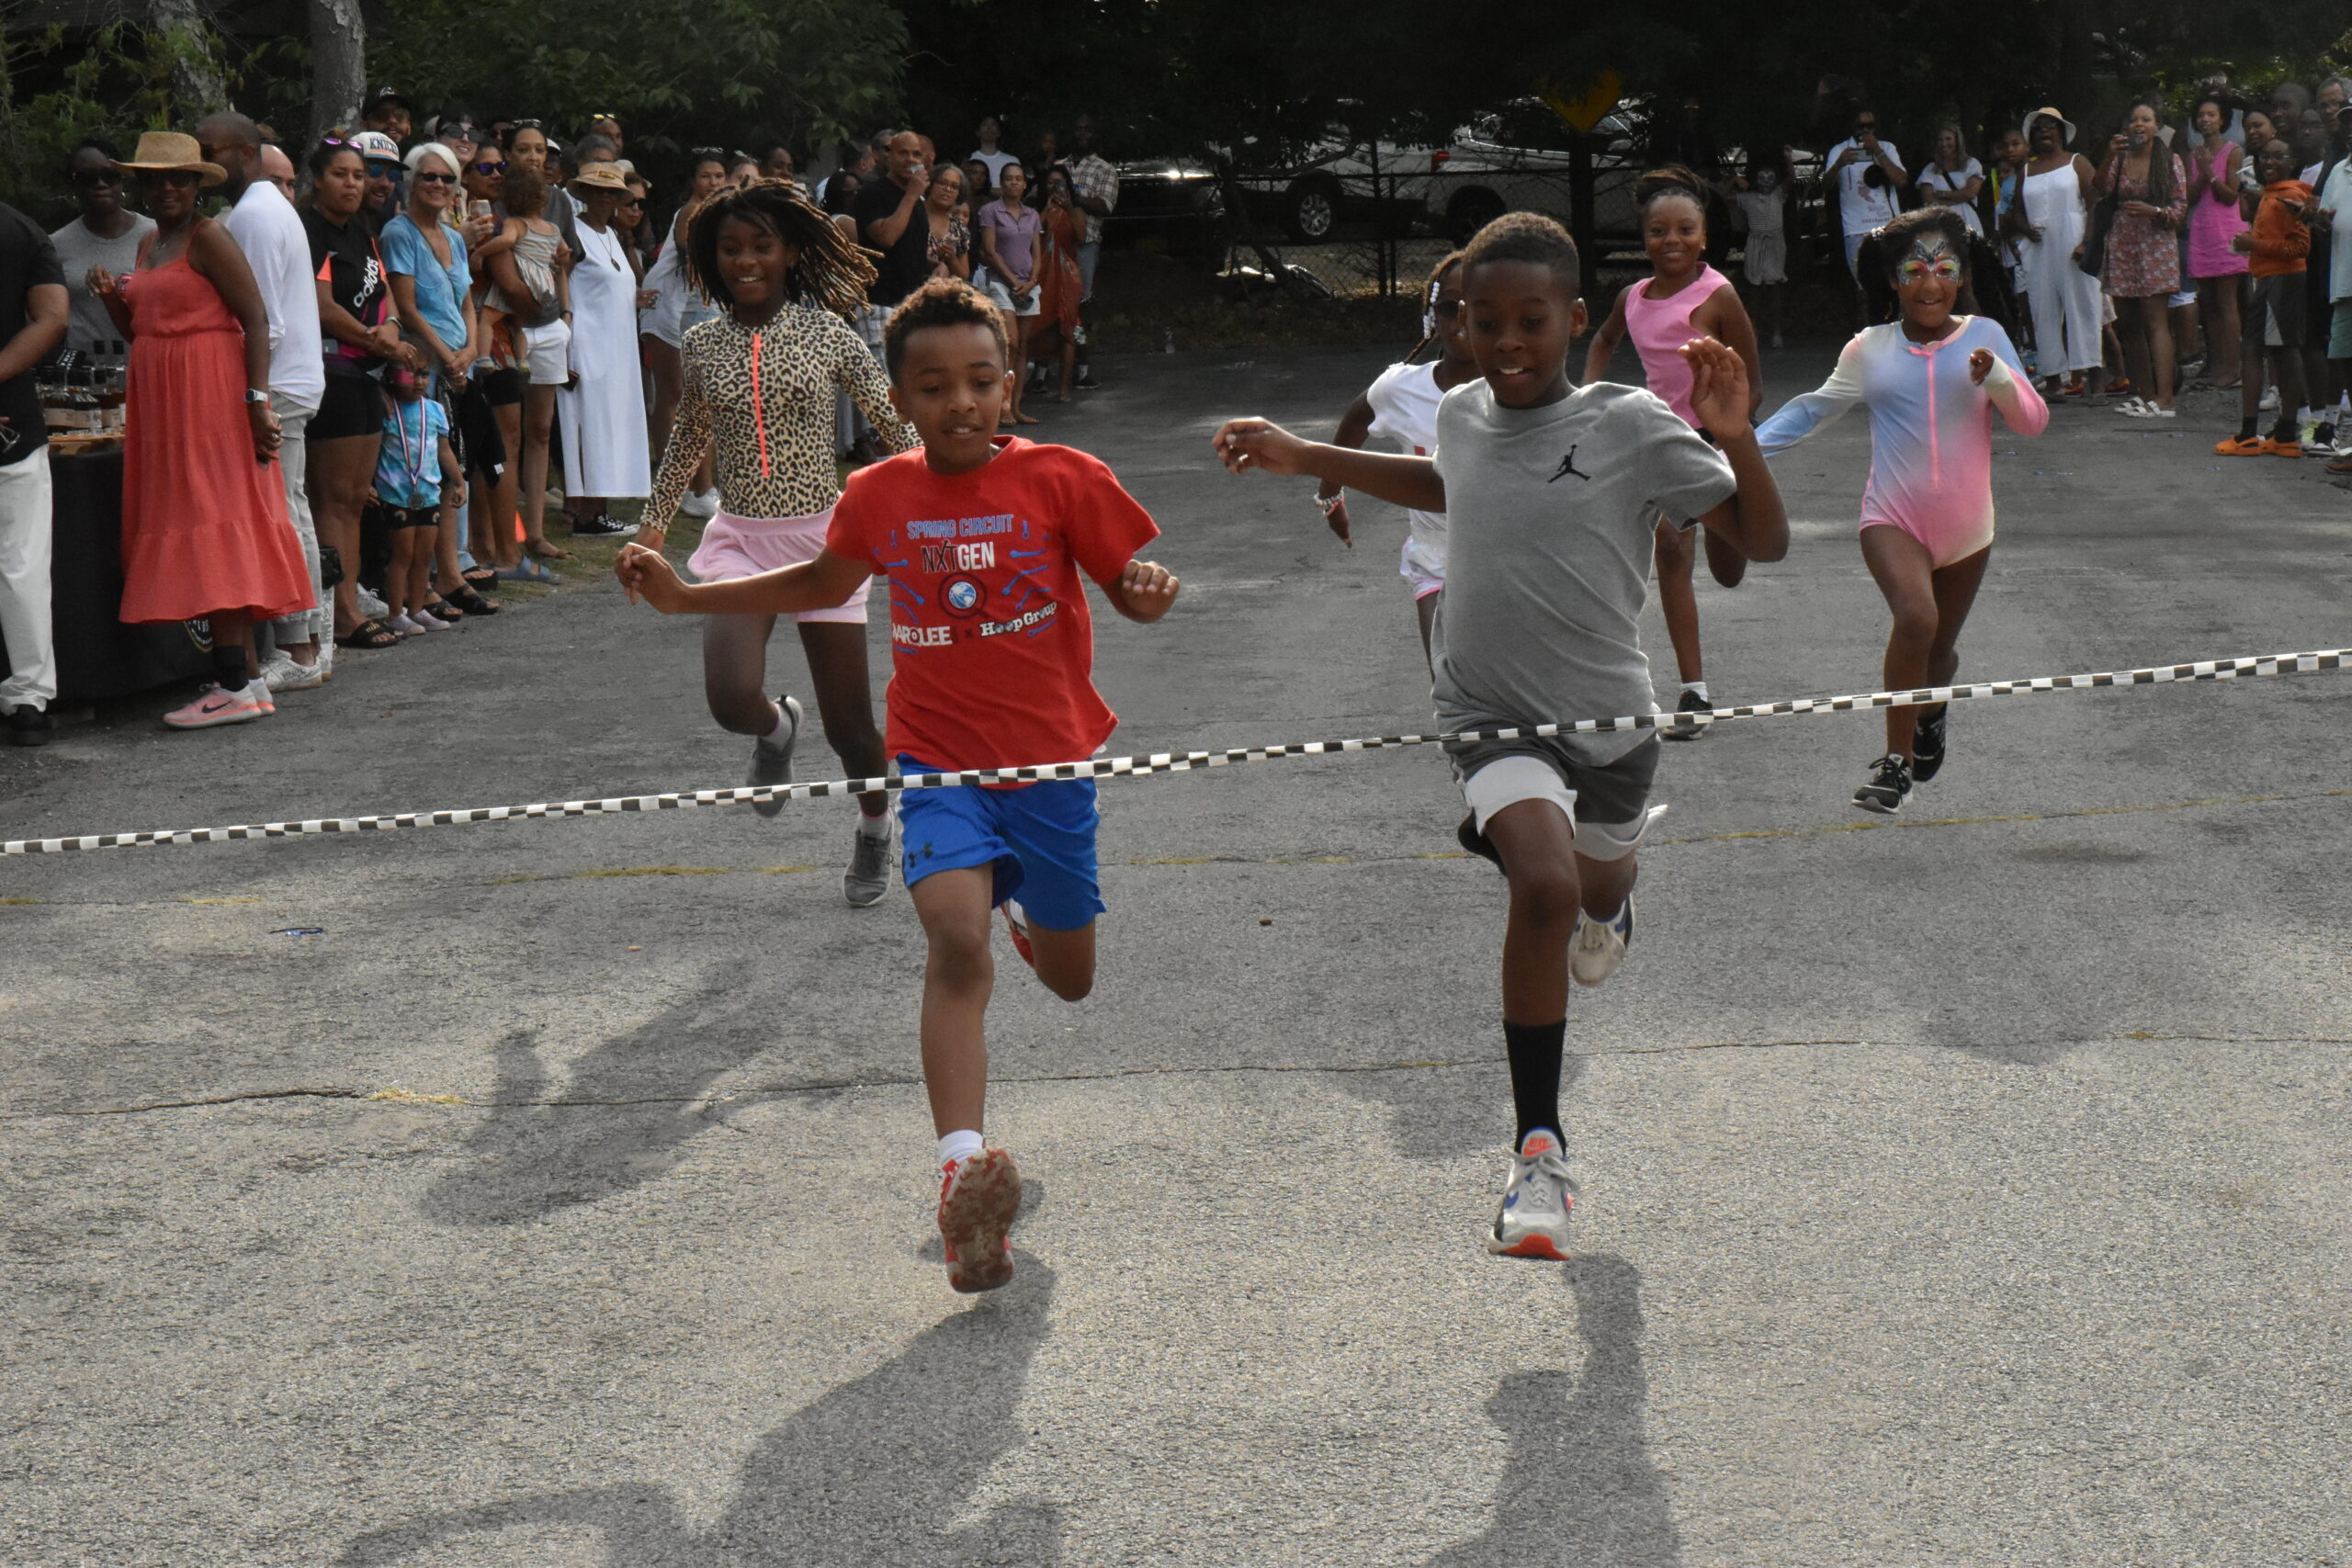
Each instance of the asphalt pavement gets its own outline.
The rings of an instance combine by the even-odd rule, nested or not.
[[[837,802],[78,854],[0,863],[0,1562],[44,1567],[922,1564],[2352,1564],[2352,673],[2019,697],[1957,706],[1946,772],[1894,822],[1847,804],[1879,746],[1876,715],[1758,720],[1668,750],[1628,963],[1571,1010],[1568,1141],[1584,1189],[1570,1265],[1490,1260],[1481,1249],[1510,1132],[1495,991],[1502,886],[1453,842],[1459,798],[1431,751],[1388,751],[1104,783],[1102,981],[1084,1004],[1057,1003],[1001,950],[989,1127],[1028,1178],[1015,1284],[991,1298],[949,1293],[929,1216],[936,1182],[913,1043],[923,947],[903,890],[860,912],[839,896],[853,817]],[[0,757],[5,837],[529,802],[738,783],[746,750],[703,712],[695,626],[628,607],[605,581],[387,654],[345,654],[332,685],[236,730],[165,733],[161,693]],[[1325,429],[1385,357],[1374,350],[1135,357],[1035,432],[1102,455],[1159,519],[1184,597],[1157,627],[1098,616],[1099,682],[1125,721],[1114,750],[1157,750],[1428,728],[1427,688],[1390,508],[1360,502],[1357,548],[1339,548],[1296,482],[1225,477],[1205,446],[1220,418],[1252,412]],[[2233,414],[2209,396],[2171,429],[2064,407],[2042,439],[1996,438],[2000,542],[1962,652],[1964,678],[2018,677],[2351,644],[2352,500],[2317,464],[2211,456]],[[1856,416],[1778,463],[1796,534],[1789,558],[1700,594],[1712,688],[1726,703],[1874,689],[1886,618],[1852,538],[1869,440]],[[1827,372],[1826,342],[1767,355],[1768,408]],[[806,697],[806,667],[779,637],[771,669]],[[840,772],[812,733],[800,776]]]

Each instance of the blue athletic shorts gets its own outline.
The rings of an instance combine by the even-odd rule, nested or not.
[[[992,865],[994,904],[1017,897],[1030,923],[1048,931],[1082,930],[1106,908],[1100,896],[1096,840],[1099,814],[1094,779],[1048,781],[1010,790],[963,786],[904,791],[898,797],[905,883],[910,886],[940,871]],[[901,774],[947,772],[902,754],[898,760]]]

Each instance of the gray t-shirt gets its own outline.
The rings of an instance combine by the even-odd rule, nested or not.
[[[117,275],[135,271],[140,243],[157,227],[151,218],[136,214],[130,227],[121,235],[108,240],[91,231],[79,217],[50,234],[64,274],[71,311],[64,346],[85,353],[96,351],[99,345],[121,340],[124,335],[110,319],[102,301],[89,291],[86,276],[94,265],[102,265]]]
[[[1655,713],[1649,667],[1638,642],[1637,618],[1645,600],[1657,519],[1663,515],[1685,525],[1732,495],[1736,486],[1728,461],[1654,393],[1606,381],[1575,389],[1561,401],[1532,410],[1499,407],[1483,378],[1451,390],[1439,407],[1434,463],[1445,485],[1450,536],[1448,570],[1432,637],[1437,716],[1449,731]],[[1576,737],[1571,750],[1594,764],[1609,762],[1643,740],[1642,731]]]

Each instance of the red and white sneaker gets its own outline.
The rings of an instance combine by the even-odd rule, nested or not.
[[[275,705],[266,698],[266,687],[259,682],[252,682],[232,691],[214,685],[206,686],[194,702],[164,716],[164,723],[177,729],[198,729],[250,721],[275,712]]]
[[[1567,1226],[1577,1190],[1557,1137],[1546,1129],[1531,1130],[1514,1158],[1512,1171],[1497,1215],[1486,1239],[1491,1254],[1567,1262]]]
[[[1009,1246],[1009,1232],[1022,1198],[1022,1182],[1012,1157],[1001,1148],[988,1148],[944,1168],[936,1219],[944,1240],[950,1287],[960,1293],[975,1293],[1001,1288],[1013,1277],[1013,1263]]]
[[[1024,912],[1017,902],[1009,899],[999,906],[1006,920],[1012,944],[1018,956],[1034,971],[1035,967],[1035,955],[1028,931]]]

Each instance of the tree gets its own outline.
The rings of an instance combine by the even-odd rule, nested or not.
[[[310,124],[313,141],[337,128],[356,126],[367,85],[367,28],[358,0],[308,0],[311,57],[311,96]]]

